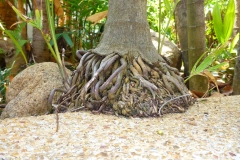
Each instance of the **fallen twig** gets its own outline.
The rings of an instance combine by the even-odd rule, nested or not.
[[[186,95],[179,96],[171,99],[167,101],[162,105],[160,106],[158,114],[159,114],[160,117],[161,115],[161,111],[164,106],[168,103],[176,99],[183,98],[181,97],[192,96],[190,94],[186,94]]]

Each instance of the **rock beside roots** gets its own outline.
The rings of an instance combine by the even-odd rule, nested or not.
[[[63,87],[62,78],[60,74],[57,63],[47,62],[42,63],[36,64],[27,68],[17,75],[12,81],[6,94],[6,99],[8,103],[6,107],[2,112],[1,119],[8,118],[20,117],[38,115],[42,115],[48,113],[51,109],[47,107],[47,103],[50,92],[54,89]]]

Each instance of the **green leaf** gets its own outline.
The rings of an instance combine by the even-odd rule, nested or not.
[[[206,56],[207,52],[203,53],[205,54],[202,54],[194,65],[191,71],[191,74],[195,74],[196,73],[196,69],[200,62],[203,58],[204,57]]]
[[[8,33],[12,35],[14,39],[16,39],[20,47],[22,48],[24,44],[28,42],[28,40],[24,40],[21,38],[19,32],[21,31],[18,29],[14,30],[7,30]],[[19,54],[21,51],[17,46],[16,50],[16,54]],[[24,24],[23,28],[25,26]],[[19,28],[22,29],[22,27]],[[13,40],[12,38],[11,40]],[[6,33],[6,30],[5,31]]]
[[[35,17],[36,17],[34,21],[36,26],[36,28],[37,28],[41,30],[43,26],[42,25],[43,16],[42,15],[42,10],[35,9]]]
[[[58,33],[60,34],[55,34],[56,40],[58,40],[62,35],[62,33]],[[50,45],[53,46],[53,40],[51,38],[50,42]]]
[[[196,68],[195,73],[196,74],[198,74],[204,70],[214,62],[214,59],[211,57],[213,57],[211,54],[205,58],[200,65]]]
[[[1,28],[0,26],[1,31],[2,30],[8,35],[15,45],[17,49],[18,50],[19,50],[22,55],[24,59],[26,64],[27,64],[27,59],[22,49],[22,47],[18,41],[19,40],[15,38],[9,31],[9,30],[4,29],[6,28]]]
[[[56,41],[55,32],[54,20],[53,9],[53,1],[51,0],[46,0],[46,8],[48,20],[49,25],[49,29],[53,42],[54,50],[52,47],[49,42],[49,39],[47,38],[47,34],[43,35],[45,36],[45,40],[47,41],[48,48],[49,48],[53,56],[57,62],[59,66],[62,66],[62,63],[60,55],[58,48],[57,39]],[[63,78],[64,78],[63,67],[60,67],[60,72]]]
[[[70,47],[73,47],[73,43],[71,39],[67,33],[63,33],[63,35],[62,35],[65,40]]]
[[[227,64],[227,62],[222,62],[224,63],[221,63],[217,65],[210,67],[208,69],[210,72],[215,71],[219,68]]]
[[[229,51],[231,54],[236,45],[239,40],[239,32],[234,38],[231,43],[230,46]]]
[[[213,71],[214,67],[210,67],[215,60],[221,55],[223,51],[227,46],[229,43],[228,41],[226,42],[214,50],[204,59],[202,58],[206,56],[206,52],[200,57],[194,65],[190,73],[190,75],[185,81],[185,82],[189,80],[192,77],[199,74],[205,70],[206,69]],[[217,67],[215,68],[219,68],[220,66],[221,65],[216,65]],[[201,61],[202,59],[202,63]]]
[[[5,86],[3,85],[1,85],[0,88],[1,89],[0,92],[1,94],[5,94],[6,90]]]
[[[171,3],[170,5],[169,0],[163,0],[165,8],[166,8],[166,10],[170,12],[171,10]]]
[[[2,48],[0,48],[0,54],[4,54],[4,52]]]
[[[223,51],[229,43],[230,42],[227,42],[225,43],[219,47],[217,48],[208,55],[196,69],[197,74],[208,68],[222,53]]]
[[[221,13],[218,3],[216,3],[213,9],[213,15],[212,13],[213,19],[213,24],[215,33],[217,38],[219,42],[224,43],[223,34],[223,24],[221,16]]]
[[[223,25],[223,29],[224,41],[226,41],[231,37],[233,29],[235,18],[235,5],[234,0],[229,0],[226,13],[224,17]]]

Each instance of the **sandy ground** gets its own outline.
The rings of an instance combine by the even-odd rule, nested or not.
[[[210,160],[240,160],[240,96],[231,96],[233,97],[213,98],[198,102],[189,108],[188,112],[181,114],[170,114],[155,118],[129,118],[106,115],[94,115],[89,112],[83,112],[59,114],[60,118],[59,131],[56,133],[56,115],[50,115],[0,120],[0,158],[4,160],[17,159],[34,159],[45,160],[52,159],[56,160],[61,159],[112,159],[131,159],[135,160],[144,159],[150,159],[185,160],[189,159]]]

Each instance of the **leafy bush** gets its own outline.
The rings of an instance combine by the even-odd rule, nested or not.
[[[218,40],[221,44],[226,43],[224,42],[228,41],[232,34],[234,24],[235,16],[235,5],[234,0],[229,0],[227,7],[226,13],[225,14],[223,18],[222,17],[221,11],[220,7],[218,3],[216,3],[213,9],[213,24],[215,33]]]
[[[11,68],[7,68],[3,70],[0,69],[0,93],[2,97],[2,99],[0,99],[0,103],[5,103],[6,97],[6,89],[9,84],[10,80],[9,76],[11,72],[12,68],[11,66]]]
[[[77,49],[82,49],[87,50],[96,47],[100,39],[102,26],[105,23],[99,23],[95,25],[85,19],[89,16],[99,12],[104,11],[108,9],[108,0],[94,0],[96,1],[81,0],[79,3],[79,0],[68,0],[63,6],[64,9],[67,13],[68,18],[69,18],[64,26],[66,32],[70,33],[74,45],[72,48],[72,52],[75,53]]]

